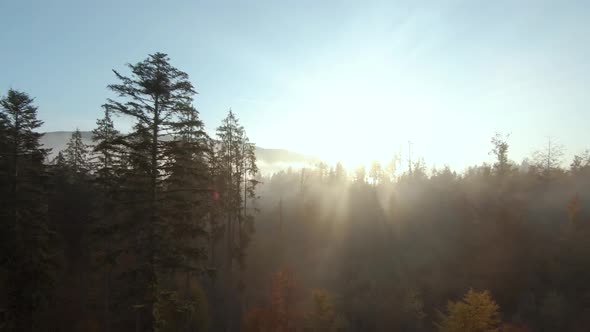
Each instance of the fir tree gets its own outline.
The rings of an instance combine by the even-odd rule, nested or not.
[[[218,148],[216,152],[219,172],[218,187],[221,194],[224,216],[226,220],[225,230],[226,234],[227,256],[227,268],[231,271],[234,259],[238,261],[242,267],[249,235],[253,230],[253,217],[251,212],[248,208],[248,200],[252,200],[256,197],[255,190],[258,183],[254,176],[258,171],[255,153],[255,145],[250,143],[243,127],[231,109],[226,118],[222,121],[222,125],[217,128]]]
[[[118,130],[116,130],[109,111],[105,108],[104,117],[96,121],[97,126],[92,132],[92,139],[94,143],[93,151],[95,156],[92,162],[92,168],[96,173],[95,182],[99,189],[100,194],[95,209],[95,216],[97,220],[93,231],[96,262],[99,268],[103,272],[102,305],[103,330],[109,332],[111,327],[112,297],[112,272],[122,251],[116,236],[119,224],[117,205],[117,199],[120,189],[119,182],[121,173],[124,167],[123,162],[124,156],[119,145],[121,136]]]
[[[72,134],[70,139],[65,150],[65,159],[67,164],[71,169],[74,174],[85,174],[88,170],[88,147],[82,140],[82,136],[80,131],[77,128]]]
[[[131,117],[135,121],[134,131],[122,139],[122,146],[127,150],[126,165],[121,190],[125,192],[125,223],[121,225],[121,232],[134,236],[134,241],[127,240],[129,248],[137,262],[126,274],[136,280],[134,294],[136,308],[143,311],[147,318],[142,327],[157,330],[165,328],[165,319],[162,315],[161,304],[179,296],[173,278],[176,272],[195,268],[202,256],[200,250],[181,252],[176,236],[181,232],[179,223],[171,222],[177,213],[183,213],[194,205],[188,204],[179,207],[179,200],[172,192],[196,193],[195,183],[188,183],[190,188],[174,188],[173,183],[178,175],[178,169],[197,169],[197,166],[187,164],[180,166],[181,160],[187,152],[182,150],[188,145],[176,138],[188,135],[185,115],[191,107],[195,92],[187,74],[171,66],[166,54],[156,53],[139,63],[128,66],[131,71],[130,78],[114,71],[121,83],[109,85],[110,89],[119,95],[119,100],[108,99],[105,110]],[[180,309],[187,303],[174,301]],[[173,135],[172,143],[165,138]]]
[[[216,131],[217,137],[214,168],[216,173],[215,184],[219,197],[215,211],[219,213],[216,217],[224,222],[225,250],[224,278],[225,294],[225,329],[231,329],[233,323],[239,319],[241,304],[240,292],[244,289],[244,281],[241,273],[245,265],[245,254],[250,235],[254,229],[252,201],[255,197],[255,189],[258,183],[254,176],[258,171],[256,164],[255,145],[249,142],[244,129],[231,109]],[[240,274],[238,279],[234,273],[234,261],[237,261]]]
[[[6,283],[2,288],[4,292],[3,297],[8,300],[7,317],[7,330],[32,331],[41,325],[41,314],[49,299],[54,284],[55,260],[55,242],[54,233],[49,227],[48,220],[46,182],[47,174],[43,164],[47,151],[41,148],[39,141],[41,134],[36,131],[43,123],[37,119],[37,108],[30,97],[25,93],[10,89],[6,97],[0,99],[0,111],[2,115],[2,135],[5,139],[0,176],[7,186],[2,186],[0,216],[4,225],[0,261],[7,272]]]
[[[206,218],[210,209],[209,202],[210,193],[209,186],[208,167],[206,157],[208,146],[208,138],[204,130],[204,126],[198,115],[197,109],[189,105],[179,116],[177,122],[170,125],[174,134],[172,141],[166,142],[166,155],[164,169],[169,176],[164,179],[163,199],[169,203],[162,207],[161,217],[168,226],[167,230],[170,241],[165,241],[166,249],[162,251],[168,255],[162,258],[163,266],[177,276],[176,283],[169,288],[167,298],[169,303],[176,303],[177,309],[177,314],[185,316],[180,321],[188,329],[191,325],[191,313],[204,304],[201,298],[194,297],[190,289],[191,281],[203,274],[205,268],[203,264],[207,257],[208,234],[206,228]]]

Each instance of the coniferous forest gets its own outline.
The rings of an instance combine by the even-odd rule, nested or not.
[[[421,159],[408,163],[399,155],[392,155],[390,163],[352,169],[324,163],[267,174],[258,170],[255,149],[239,119],[239,111],[230,110],[220,124],[204,124],[197,110],[197,92],[190,78],[164,53],[155,53],[125,67],[114,64],[111,84],[104,91],[103,113],[92,132],[92,144],[86,144],[75,127],[65,150],[51,152],[40,143],[42,123],[37,116],[45,110],[31,95],[15,89],[1,92],[0,111],[0,331],[226,331],[264,332],[311,331],[522,331],[590,331],[590,154],[585,153],[564,161],[563,147],[550,143],[530,159],[515,163],[510,157],[510,136],[497,133],[483,149],[494,159],[459,172],[446,167],[429,169]],[[132,130],[120,130],[118,120],[132,121]],[[215,128],[212,136],[206,128]]]

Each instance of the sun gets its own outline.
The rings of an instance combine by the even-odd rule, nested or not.
[[[417,78],[404,75],[403,59],[399,59],[399,63],[385,56],[385,49],[370,49],[349,57],[332,57],[328,63],[321,59],[313,66],[306,66],[299,72],[289,72],[289,91],[280,97],[282,110],[289,114],[284,122],[286,129],[280,133],[282,137],[297,137],[285,143],[300,151],[319,156],[332,166],[341,161],[348,169],[360,166],[369,166],[374,160],[384,164],[406,149],[408,141],[420,137],[427,141],[437,139],[429,136],[428,126],[433,126],[428,119],[440,107],[435,96]]]

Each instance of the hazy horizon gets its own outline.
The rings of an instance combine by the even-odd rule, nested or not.
[[[274,332],[589,332],[590,328],[590,98],[590,1],[514,0],[337,1],[67,0],[19,0],[0,2],[0,103],[0,331]]]

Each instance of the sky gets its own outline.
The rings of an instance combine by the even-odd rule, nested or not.
[[[22,90],[35,97],[44,131],[92,130],[106,98],[114,96],[105,87],[116,81],[111,69],[125,72],[125,63],[137,63],[156,51],[169,54],[172,65],[188,73],[199,94],[194,102],[211,134],[230,108],[237,113],[251,140],[263,148],[280,148],[317,155],[332,163],[341,160],[350,166],[375,159],[385,161],[397,152],[407,158],[408,141],[412,141],[412,159],[423,157],[427,164],[458,169],[492,160],[490,139],[496,131],[510,133],[510,158],[518,162],[546,144],[548,136],[565,146],[567,158],[590,147],[590,62],[590,1],[546,1],[542,0],[478,1],[441,0],[431,1],[277,1],[35,0],[0,0],[0,95],[10,88]],[[129,128],[129,119],[118,118],[120,128]]]

